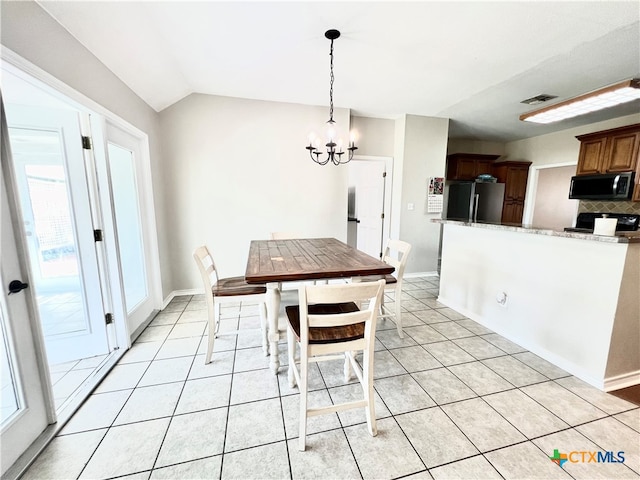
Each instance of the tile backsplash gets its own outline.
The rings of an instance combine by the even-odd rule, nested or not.
[[[624,201],[608,201],[584,200],[580,202],[579,209],[579,213],[585,212],[606,213],[617,213],[640,214],[640,202]]]

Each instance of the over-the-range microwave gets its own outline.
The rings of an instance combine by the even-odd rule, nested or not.
[[[608,200],[621,200],[630,199],[633,194],[635,172],[624,172],[622,173],[609,173],[603,174],[572,176],[569,197],[571,199]]]

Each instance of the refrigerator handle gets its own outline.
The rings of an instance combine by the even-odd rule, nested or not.
[[[476,223],[477,223],[478,206],[479,202],[479,194],[475,194],[474,196],[473,215],[473,222]]]

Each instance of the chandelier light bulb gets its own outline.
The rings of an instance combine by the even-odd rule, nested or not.
[[[334,139],[336,134],[335,129],[331,128],[330,127],[327,131],[327,137],[330,142],[333,142]]]

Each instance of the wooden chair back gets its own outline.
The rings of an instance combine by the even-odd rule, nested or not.
[[[339,284],[312,286],[300,286],[299,291],[300,325],[300,342],[304,349],[309,343],[309,328],[323,328],[342,327],[365,322],[365,334],[360,345],[353,345],[348,348],[356,350],[370,347],[372,350],[375,339],[375,333],[376,319],[385,286],[384,279],[375,282]],[[308,305],[321,304],[341,304],[350,302],[360,305],[367,304],[366,308],[353,312],[315,315],[309,313]]]
[[[409,243],[399,240],[390,239],[387,243],[382,260],[395,268],[393,274],[399,282],[402,280],[409,253],[412,247]]]

